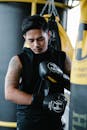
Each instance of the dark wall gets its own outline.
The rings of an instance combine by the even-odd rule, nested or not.
[[[4,95],[4,82],[7,69],[10,58],[17,53],[19,53],[23,45],[23,40],[21,32],[21,23],[23,18],[27,16],[25,15],[31,14],[30,10],[30,5],[23,3],[0,3],[0,121],[16,121],[16,117],[15,110],[16,112],[15,106],[16,105],[10,102],[6,101],[5,102]],[[10,128],[6,128],[0,127],[0,130],[10,130]]]

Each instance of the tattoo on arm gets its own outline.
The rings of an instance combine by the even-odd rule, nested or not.
[[[9,64],[8,69],[6,76],[6,80],[5,78],[6,82],[6,86],[8,87],[12,86],[17,87],[19,83],[20,77],[22,66],[20,62],[20,61],[17,56],[16,56],[12,58]]]

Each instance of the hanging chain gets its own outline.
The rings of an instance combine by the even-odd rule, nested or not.
[[[48,14],[54,14],[54,16],[59,16],[56,8],[54,2],[54,0],[47,0],[47,1],[40,14],[40,16],[42,16],[46,10],[48,6]]]

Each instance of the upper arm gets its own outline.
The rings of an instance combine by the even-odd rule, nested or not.
[[[70,75],[71,69],[71,62],[70,58],[66,55],[65,64],[65,69],[64,69],[66,74]]]
[[[7,72],[5,79],[5,90],[9,89],[10,88],[17,88],[19,83],[21,71],[22,69],[22,65],[18,57],[19,56],[15,56],[10,60]]]

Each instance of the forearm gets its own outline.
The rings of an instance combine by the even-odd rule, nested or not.
[[[16,88],[10,88],[12,89],[7,89],[9,90],[5,91],[5,99],[13,102],[17,104],[27,105],[31,104],[32,100],[32,95],[30,94],[24,93],[26,92],[21,91]]]

